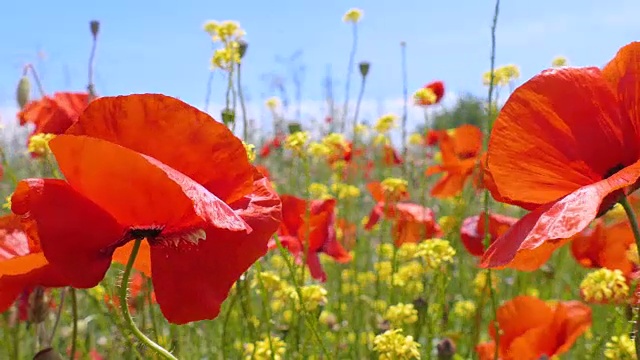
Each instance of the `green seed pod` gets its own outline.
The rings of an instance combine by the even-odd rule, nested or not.
[[[28,77],[25,75],[20,78],[17,88],[16,95],[17,102],[21,110],[30,100],[31,85]]]
[[[247,42],[243,40],[239,40],[238,42],[239,46],[239,54],[241,59],[245,57],[244,56],[248,47],[248,43]]]
[[[362,76],[362,77],[366,77],[368,75],[370,68],[370,63],[365,61],[359,63],[359,67],[360,73]]]
[[[59,353],[52,348],[49,347],[44,349],[40,351],[34,356],[33,360],[63,360],[63,359]]]
[[[231,109],[227,108],[223,110],[221,114],[223,123],[228,127],[234,124],[235,122],[235,112]]]
[[[302,128],[300,123],[294,122],[292,122],[288,124],[288,129],[290,134],[294,134],[294,133],[302,131]]]
[[[99,32],[100,24],[100,22],[96,20],[92,20],[91,22],[90,20],[90,30],[93,37],[96,38]]]

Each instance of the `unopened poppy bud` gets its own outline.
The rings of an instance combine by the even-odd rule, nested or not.
[[[359,70],[363,78],[367,76],[369,72],[370,68],[370,63],[365,61],[363,61],[359,63]]]
[[[221,114],[223,123],[228,127],[236,122],[235,121],[235,112],[231,109],[225,108],[222,112]]]
[[[36,324],[44,322],[48,313],[49,308],[44,290],[44,288],[40,287],[36,287],[32,293],[30,298],[29,317],[29,321]]]
[[[63,359],[59,353],[52,348],[46,348],[36,353],[36,354],[33,359],[36,360],[63,360]]]
[[[288,124],[288,129],[290,134],[294,134],[294,133],[302,131],[302,128],[300,124],[296,122],[292,122]]]
[[[30,98],[30,92],[31,88],[29,78],[25,75],[20,78],[17,88],[16,95],[17,103],[21,109],[29,102]]]
[[[438,360],[452,360],[456,352],[456,348],[455,343],[450,338],[445,338],[437,344],[437,348]]]
[[[96,20],[92,20],[91,22],[90,20],[90,30],[93,37],[96,38],[99,32],[100,24],[100,22]]]
[[[248,43],[246,41],[242,40],[238,40],[238,52],[241,59],[243,58],[246,52],[248,47]]]

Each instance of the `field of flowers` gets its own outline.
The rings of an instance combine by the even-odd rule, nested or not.
[[[359,98],[336,108],[317,130],[284,118],[280,98],[270,98],[265,104],[273,117],[273,129],[251,129],[240,84],[243,57],[251,52],[236,21],[208,21],[203,28],[213,43],[212,70],[228,77],[224,111],[216,118],[176,98],[159,94],[100,96],[90,77],[86,92],[44,93],[36,67],[26,64],[16,94],[20,110],[15,117],[26,130],[0,148],[3,181],[0,190],[6,199],[0,221],[0,359],[376,359],[387,360],[420,359],[540,360],[545,359],[638,359],[638,256],[640,198],[633,193],[640,185],[640,42],[625,45],[604,67],[568,67],[566,58],[554,58],[549,69],[515,86],[520,74],[516,65],[495,66],[493,56],[483,79],[488,90],[481,123],[434,127],[432,117],[446,91],[444,82],[434,80],[407,97],[405,105],[424,108],[424,127],[407,129],[407,114],[385,114],[369,125],[359,120],[359,110],[371,65],[349,58],[349,68],[359,79]],[[363,11],[350,9],[342,20],[356,30]],[[89,30],[95,45],[99,37],[100,23],[92,20]]]

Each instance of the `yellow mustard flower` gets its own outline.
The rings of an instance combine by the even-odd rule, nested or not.
[[[57,135],[49,133],[40,133],[32,135],[29,139],[28,148],[28,152],[38,155],[45,155],[50,153],[51,151],[49,147],[49,142]]]
[[[361,19],[363,15],[363,11],[361,9],[355,8],[350,8],[343,16],[343,22],[348,23],[354,23],[354,24],[358,23]]]
[[[629,293],[629,289],[624,274],[619,270],[613,270],[602,268],[587,274],[580,284],[580,289],[582,296],[586,301],[595,302],[620,302],[626,300]]]
[[[420,359],[420,344],[414,340],[413,336],[404,336],[402,329],[393,329],[376,336],[373,341],[374,349],[379,355],[378,360],[401,360]]]
[[[408,304],[400,303],[395,305],[390,306],[387,310],[384,317],[390,323],[392,327],[396,328],[400,328],[405,325],[415,324],[418,320],[418,312],[413,304]]]
[[[560,67],[567,66],[568,64],[568,60],[566,57],[562,56],[557,56],[553,58],[551,63],[552,65],[552,67]]]
[[[637,360],[634,342],[628,334],[624,334],[619,336],[612,336],[610,340],[606,343],[605,348],[604,354],[605,358],[615,360]]]

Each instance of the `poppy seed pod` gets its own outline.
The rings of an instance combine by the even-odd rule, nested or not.
[[[223,123],[228,127],[233,124],[235,123],[235,112],[231,109],[225,108],[222,112],[221,114]]]
[[[288,129],[290,134],[294,134],[294,133],[302,131],[302,128],[300,123],[294,122],[292,122],[288,124]]]
[[[17,88],[16,95],[17,102],[21,109],[29,102],[30,98],[31,85],[29,79],[26,75],[20,78]]]
[[[46,295],[42,286],[37,286],[31,294],[29,301],[29,320],[33,323],[37,324],[43,322],[44,322],[49,311],[48,303]]]
[[[90,20],[90,30],[93,37],[96,38],[99,32],[100,24],[100,22],[96,20],[92,20],[91,22]]]
[[[36,354],[33,359],[36,360],[63,360],[63,359],[59,353],[52,348],[46,348],[36,353]]]
[[[244,56],[246,52],[248,47],[248,43],[247,42],[243,40],[239,40],[238,43],[239,47],[238,49],[239,55],[241,59],[245,57]]]
[[[360,73],[363,78],[367,76],[369,72],[370,68],[370,63],[365,61],[363,61],[359,63],[359,69]]]
[[[437,348],[438,360],[448,360],[453,359],[456,352],[456,348],[455,343],[450,338],[445,338],[437,344]]]

